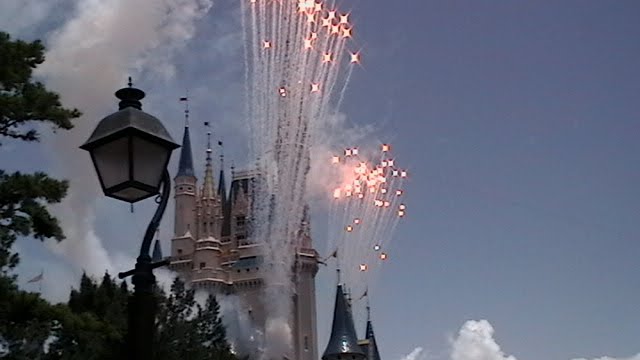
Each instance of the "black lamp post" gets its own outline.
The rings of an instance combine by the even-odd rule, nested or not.
[[[173,140],[161,122],[155,117],[141,110],[141,100],[146,95],[143,91],[132,87],[129,77],[129,87],[118,90],[115,94],[120,100],[119,110],[101,120],[87,142],[80,147],[90,153],[103,190],[106,196],[132,203],[157,195],[162,190],[156,201],[159,205],[145,233],[136,264],[135,269],[119,274],[120,279],[133,275],[134,293],[129,302],[128,345],[128,352],[132,359],[151,359],[156,305],[153,295],[155,280],[152,269],[169,264],[167,260],[153,263],[149,254],[152,241],[168,202],[170,191],[170,178],[167,167],[172,151],[179,147]]]

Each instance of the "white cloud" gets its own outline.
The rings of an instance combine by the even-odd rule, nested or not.
[[[625,358],[617,358],[606,356],[592,359],[595,360],[640,360],[640,353],[636,355],[631,357]],[[580,358],[578,359],[572,359],[575,360],[588,360],[585,358]]]
[[[452,342],[451,360],[516,360],[515,356],[506,356],[494,339],[494,329],[490,323],[486,320],[482,320],[476,321],[472,320],[466,322],[459,331],[458,336]]]
[[[427,355],[423,348],[421,347],[416,347],[412,352],[405,356],[400,359],[402,360],[427,360]]]
[[[486,320],[471,320],[464,323],[459,331],[457,336],[451,340],[451,347],[450,360],[518,360],[514,356],[505,354],[494,338],[495,331],[492,325]],[[418,347],[400,360],[426,360],[427,356],[422,347]],[[640,353],[634,356],[622,358],[606,356],[590,359],[591,360],[640,360]],[[590,360],[586,358],[575,358],[574,360]]]

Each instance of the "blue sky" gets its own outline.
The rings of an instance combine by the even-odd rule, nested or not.
[[[482,360],[507,359],[501,351],[520,360],[594,358],[607,355],[623,359],[638,353],[640,283],[637,269],[640,204],[640,144],[637,139],[640,128],[640,4],[633,1],[474,1],[344,1],[340,7],[352,10],[356,43],[362,47],[363,67],[354,73],[342,111],[354,127],[374,127],[376,139],[393,142],[395,153],[411,170],[409,213],[396,233],[388,260],[372,288],[373,318],[384,358],[399,359],[421,346],[423,359]],[[159,19],[119,18],[125,11],[121,1],[105,1],[101,7],[90,1],[10,1],[0,4],[0,26],[25,39],[43,38],[58,51],[50,54],[51,65],[41,73],[50,85],[62,92],[65,102],[84,109],[88,119],[62,141],[49,138],[36,148],[9,143],[0,148],[4,168],[25,170],[46,169],[86,185],[77,191],[99,187],[87,156],[74,148],[85,139],[98,119],[116,108],[112,93],[123,84],[127,74],[133,72],[149,95],[144,108],[162,118],[178,140],[181,136],[181,109],[177,100],[190,87],[194,122],[211,121],[226,145],[227,159],[243,163],[242,92],[242,47],[237,18],[237,1],[209,1],[175,0],[164,2],[177,15]],[[144,204],[132,215],[126,206],[87,192],[78,198],[96,215],[95,230],[113,266],[129,266],[152,209]],[[19,270],[23,280],[45,267],[52,274],[43,286],[54,298],[62,298],[84,264],[78,255],[53,255],[49,248],[30,240],[19,243],[24,263]],[[331,310],[333,274],[319,274],[319,314]],[[86,47],[99,46],[92,54],[62,46],[73,39],[83,39]],[[320,348],[324,346],[329,323],[325,316],[319,316]],[[502,350],[487,345],[487,334],[494,335]],[[137,24],[137,36],[125,36],[128,24]],[[163,235],[167,247],[172,227],[163,223]],[[194,148],[204,149],[204,138],[195,136]],[[473,346],[483,347],[485,355],[471,356]],[[103,28],[82,28],[96,23],[113,31],[105,36]],[[80,21],[82,16],[95,20],[103,17],[113,22]],[[495,334],[479,331],[492,325]],[[170,30],[152,31],[168,24]],[[489,322],[466,323],[483,318]]]

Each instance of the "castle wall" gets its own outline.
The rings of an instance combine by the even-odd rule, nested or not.
[[[217,294],[235,294],[242,300],[240,305],[255,325],[264,331],[266,318],[264,302],[262,256],[262,246],[253,243],[248,236],[250,213],[251,180],[241,175],[232,178],[231,191],[228,199],[221,198],[219,192],[213,197],[202,198],[203,189],[199,195],[196,191],[196,178],[176,177],[176,199],[175,236],[172,241],[171,263],[170,268],[178,273],[193,286]],[[317,254],[311,247],[311,240],[307,231],[301,232],[301,243],[306,248],[300,251],[294,273],[295,293],[292,321],[295,360],[317,360],[316,308],[315,297],[315,275],[317,271]],[[226,220],[227,224],[226,234],[224,229]]]

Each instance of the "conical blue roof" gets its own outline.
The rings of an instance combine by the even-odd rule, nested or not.
[[[152,254],[152,260],[153,262],[157,262],[163,260],[163,257],[161,249],[160,241],[158,238],[155,242]]]
[[[178,171],[176,176],[195,176],[195,173],[193,163],[193,158],[189,131],[189,127],[185,126],[184,134],[183,136],[182,145],[179,164]]]
[[[366,326],[366,339],[370,341],[368,343],[367,356],[367,360],[379,360],[381,359],[377,345],[377,341],[376,341],[371,320],[369,319]]]
[[[338,359],[342,356],[352,356],[353,359],[362,360],[366,358],[366,356],[358,344],[356,332],[351,311],[346,299],[341,285],[338,285],[336,296],[332,329],[330,339],[322,358],[324,360]]]

